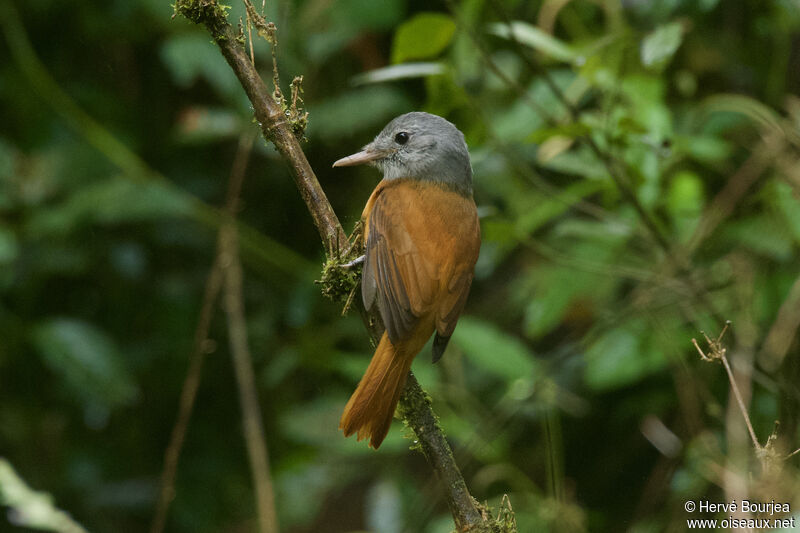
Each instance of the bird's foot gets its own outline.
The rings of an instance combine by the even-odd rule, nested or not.
[[[346,269],[350,269],[356,266],[364,263],[365,259],[365,255],[362,255],[349,262],[340,264],[340,268]]]

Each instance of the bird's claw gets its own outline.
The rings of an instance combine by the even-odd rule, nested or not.
[[[358,265],[362,264],[365,260],[365,255],[362,255],[350,262],[341,264],[340,267],[344,269],[350,269]]]

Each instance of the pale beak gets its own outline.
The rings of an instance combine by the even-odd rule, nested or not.
[[[334,162],[332,166],[336,167],[353,166],[368,163],[385,157],[391,153],[390,151],[372,149],[368,145],[365,149],[359,152],[340,159]]]

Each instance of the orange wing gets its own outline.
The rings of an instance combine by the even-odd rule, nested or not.
[[[420,326],[430,327],[428,335],[436,329],[438,337],[434,347],[434,361],[441,355],[467,299],[480,246],[480,234],[476,209],[473,200],[436,184],[409,180],[393,180],[380,183],[365,208],[366,237],[366,258],[362,278],[362,291],[365,307],[370,309],[377,304],[390,340],[395,344],[408,337]]]

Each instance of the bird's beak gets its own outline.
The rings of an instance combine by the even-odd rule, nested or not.
[[[368,145],[361,151],[343,158],[342,158],[334,162],[332,166],[336,167],[353,166],[368,163],[385,157],[391,153],[390,151],[382,150],[378,150]]]

